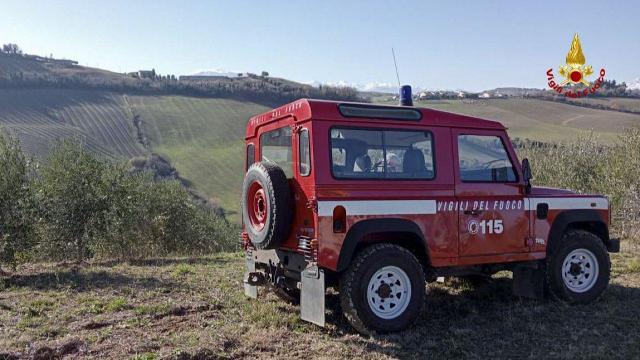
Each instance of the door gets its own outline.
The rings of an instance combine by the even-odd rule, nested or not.
[[[527,215],[528,201],[524,195],[524,183],[519,167],[515,165],[516,157],[511,148],[506,146],[509,140],[503,131],[480,130],[467,131],[455,129],[452,133],[453,138],[456,172],[456,183],[455,194],[458,205],[458,218],[459,238],[458,253],[460,257],[521,253],[529,251],[527,241],[529,230],[529,220]]]

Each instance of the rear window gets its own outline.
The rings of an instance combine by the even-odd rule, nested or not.
[[[293,173],[292,150],[292,136],[291,129],[289,126],[263,133],[260,137],[260,152],[262,161],[271,162],[276,164],[282,168],[288,178],[292,178]]]
[[[433,179],[435,175],[432,133],[425,131],[411,131],[389,130],[333,128],[331,132],[331,158],[333,175],[338,178],[367,179]]]
[[[253,144],[249,144],[247,147],[246,162],[246,169],[248,169],[255,161],[255,153],[254,146]]]

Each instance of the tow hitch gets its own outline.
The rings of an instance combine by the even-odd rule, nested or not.
[[[256,272],[250,272],[246,273],[245,277],[244,282],[245,283],[252,286],[262,286],[266,284],[267,284],[268,280],[264,273],[259,271],[254,271]]]

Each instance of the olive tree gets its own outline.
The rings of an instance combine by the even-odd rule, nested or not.
[[[39,209],[39,229],[41,241],[40,250],[45,257],[56,260],[73,258],[78,261],[91,257],[90,244],[94,236],[103,232],[104,216],[108,210],[108,202],[103,189],[105,164],[94,157],[79,144],[66,140],[54,146],[39,172],[36,197]]]
[[[14,266],[21,256],[24,258],[34,242],[32,222],[33,224],[33,201],[30,183],[30,163],[21,150],[19,143],[15,138],[6,137],[0,132],[0,262]]]

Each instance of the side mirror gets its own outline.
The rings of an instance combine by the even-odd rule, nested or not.
[[[522,161],[522,167],[523,175],[525,183],[525,193],[529,194],[531,191],[531,184],[530,180],[532,179],[532,174],[531,169],[528,158],[524,158]]]

